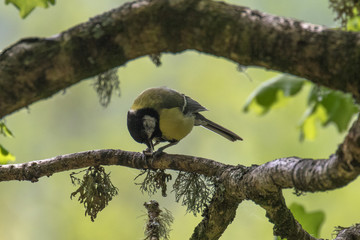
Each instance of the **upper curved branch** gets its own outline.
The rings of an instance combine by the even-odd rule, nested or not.
[[[359,33],[329,30],[322,26],[305,23],[288,18],[278,17],[252,10],[247,8],[209,0],[182,0],[178,1],[160,0],[143,0],[125,4],[50,38],[33,38],[21,40],[0,53],[0,118],[34,102],[47,97],[82,80],[123,64],[144,55],[165,52],[177,53],[190,49],[226,58],[243,65],[254,65],[289,73],[307,78],[316,83],[351,93],[359,100],[360,52]]]

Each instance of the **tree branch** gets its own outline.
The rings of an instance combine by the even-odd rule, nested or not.
[[[318,239],[312,236],[302,228],[301,224],[296,220],[290,210],[286,206],[284,198],[281,191],[274,193],[270,193],[260,197],[256,192],[257,198],[253,201],[266,210],[266,215],[269,219],[274,225],[274,235],[283,238],[290,240],[314,240]]]
[[[289,73],[307,78],[316,83],[354,94],[355,99],[360,100],[360,67],[360,45],[358,33],[329,30],[324,27],[254,11],[247,8],[208,0],[182,0],[178,1],[158,0],[145,0],[125,4],[119,8],[103,14],[50,38],[30,38],[21,40],[0,53],[0,118],[41,99],[46,98],[86,78],[93,76],[142,56],[164,52],[177,53],[190,49],[229,59],[242,65],[254,65]],[[41,177],[64,171],[99,165],[119,165],[139,169],[170,169],[196,173],[217,178],[225,190],[217,189],[212,201],[204,215],[204,219],[197,227],[192,238],[218,239],[235,216],[235,211],[242,200],[252,200],[266,210],[266,215],[274,225],[274,234],[291,239],[315,239],[308,234],[294,218],[285,203],[281,189],[286,188],[313,192],[334,189],[344,186],[355,179],[360,174],[360,123],[358,119],[353,125],[344,141],[335,154],[326,159],[317,160],[292,157],[277,159],[259,166],[248,167],[227,165],[207,159],[189,156],[164,154],[155,159],[147,159],[140,153],[129,152],[118,150],[97,150],[58,156],[53,158],[25,163],[0,166],[0,181],[21,180],[36,182]],[[337,239],[343,239],[343,236],[354,236],[353,231],[358,231],[357,226],[339,231]]]
[[[141,164],[137,162],[142,160],[142,154],[133,152],[129,152],[118,150],[92,150],[94,151],[89,151],[70,154],[62,155],[48,159],[29,162],[29,163],[16,164],[0,165],[0,181],[8,181],[13,180],[37,182],[40,177],[46,176],[50,177],[52,174],[60,172],[93,166],[102,165],[110,165],[137,166],[141,166]],[[131,162],[131,164],[127,162],[127,161]]]
[[[283,188],[295,188],[302,191],[321,191],[338,188],[347,184],[355,179],[360,174],[359,165],[360,123],[359,118],[349,131],[348,135],[336,154],[331,156],[328,160],[322,160],[302,159],[294,157],[277,159],[259,166],[248,167],[227,165],[208,159],[182,155],[163,154],[154,159],[148,159],[140,153],[117,150],[97,150],[64,155],[49,159],[20,164],[0,165],[0,181],[21,180],[36,181],[43,176],[50,176],[55,173],[75,169],[99,165],[119,165],[139,169],[169,169],[196,173],[211,177],[216,177],[225,190],[216,193],[204,216],[204,220],[199,225],[194,233],[193,237],[201,236],[205,238],[212,235],[212,239],[218,239],[234,218],[236,209],[239,203],[244,200],[251,200],[258,204],[266,210],[268,219],[274,223],[274,234],[291,239],[315,239],[302,229],[300,224],[296,221],[286,205],[281,192]],[[225,205],[227,210],[220,211]],[[207,232],[211,227],[212,231]],[[311,180],[312,184],[308,184]]]
[[[43,176],[50,176],[55,173],[75,169],[100,165],[118,165],[140,169],[169,169],[196,173],[211,177],[216,177],[218,182],[225,188],[221,191],[218,189],[201,222],[196,229],[192,238],[200,237],[214,239],[218,239],[226,228],[232,221],[235,215],[235,211],[239,203],[244,200],[251,200],[258,204],[266,210],[268,219],[274,224],[274,234],[289,239],[315,239],[308,234],[294,218],[286,205],[281,192],[285,188],[294,188],[301,191],[322,191],[339,188],[354,180],[360,174],[360,140],[360,119],[354,122],[345,139],[344,143],[340,145],[338,151],[328,159],[317,160],[307,159],[302,159],[294,157],[277,159],[259,166],[248,167],[227,165],[208,159],[182,155],[175,155],[163,154],[154,159],[148,159],[140,153],[117,150],[97,150],[64,155],[49,159],[20,164],[0,165],[0,181],[21,180],[36,181]],[[220,209],[228,209],[220,211]]]
[[[232,198],[232,197],[225,193],[225,191],[220,188],[217,188],[215,193],[211,202],[203,214],[203,219],[198,225],[195,229],[193,234],[190,239],[192,240],[205,239],[217,239],[221,237],[221,236],[228,226],[234,220],[238,206],[242,202],[237,199]]]
[[[263,192],[267,190],[272,190],[276,191],[277,187],[286,188],[295,188],[296,190],[310,192],[323,191],[336,189],[345,186],[356,178],[360,173],[360,117],[353,124],[348,133],[343,143],[339,147],[336,154],[332,155],[327,159],[314,160],[312,159],[302,159],[295,157],[282,158],[264,164],[254,169],[252,174],[257,177],[248,181],[253,183],[252,187],[261,186],[261,189],[256,189],[256,191]]]
[[[149,1],[144,0],[125,4],[50,38],[30,38],[21,40],[0,53],[0,118],[41,99],[46,98],[82,80],[93,76],[142,56],[160,53],[177,53],[190,49],[229,59],[242,65],[254,65],[289,73],[307,78],[316,83],[351,93],[359,100],[360,96],[359,68],[360,56],[359,33],[330,30],[322,26],[300,22],[292,19],[274,16],[243,7],[207,0],[182,0],[178,1],[158,0]]]
[[[64,155],[49,159],[20,164],[0,165],[0,181],[25,180],[36,182],[41,176],[50,176],[55,173],[75,169],[100,165],[119,165],[139,169],[170,169],[201,174],[210,177],[216,177],[218,183],[222,185],[224,190],[218,188],[205,214],[203,220],[196,229],[192,238],[211,239],[218,239],[226,228],[233,220],[238,204],[244,200],[251,200],[258,204],[266,210],[266,215],[274,225],[274,234],[289,239],[315,239],[308,234],[294,218],[290,211],[286,206],[281,190],[285,188],[294,188],[301,191],[322,191],[339,188],[354,180],[360,174],[360,119],[354,122],[345,139],[344,143],[340,145],[338,151],[328,159],[317,160],[307,159],[302,159],[294,157],[277,159],[259,166],[248,167],[227,165],[208,159],[182,155],[163,154],[154,159],[147,159],[143,154],[118,150],[97,150]]]
[[[104,150],[94,150],[70,154],[62,155],[47,159],[34,161],[20,164],[16,164],[0,165],[0,181],[22,180],[36,182],[41,177],[46,176],[50,176],[55,173],[98,165],[119,165],[139,169],[168,169],[199,173],[208,176],[215,176],[217,171],[218,171],[229,166],[212,160],[182,155],[175,155],[163,154],[160,158],[152,160],[146,159],[145,155],[137,152],[131,152],[119,150],[106,149]]]
[[[360,224],[357,224],[348,228],[338,227],[337,232],[338,230],[337,238],[336,236],[335,240],[340,240],[359,239],[360,237]]]

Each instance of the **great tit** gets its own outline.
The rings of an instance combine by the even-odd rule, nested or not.
[[[128,112],[127,119],[128,130],[135,141],[146,144],[148,148],[144,152],[153,154],[154,146],[159,143],[166,141],[170,143],[160,148],[156,152],[161,152],[166,148],[176,144],[192,131],[193,126],[202,126],[226,138],[231,141],[242,140],[241,137],[229,130],[209,120],[198,112],[207,111],[207,109],[194,100],[187,96],[169,88],[165,87],[159,87],[157,88],[151,88],[144,91],[135,99],[133,104]]]

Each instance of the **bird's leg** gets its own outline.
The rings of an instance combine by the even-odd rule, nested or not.
[[[147,143],[146,141],[146,145],[149,147],[147,149],[143,151],[143,154],[147,156],[152,156],[154,151],[154,145],[151,139],[148,139]]]
[[[154,154],[154,156],[156,156],[162,153],[164,149],[165,149],[171,146],[175,145],[180,141],[173,141],[175,142],[170,142],[170,143],[164,146],[159,148]]]
[[[154,147],[160,143],[162,142],[159,140],[155,140],[155,143],[153,145]]]

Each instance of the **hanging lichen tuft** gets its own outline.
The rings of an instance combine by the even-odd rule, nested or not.
[[[78,201],[84,205],[85,209],[85,216],[89,215],[92,222],[96,218],[98,213],[104,209],[112,199],[114,196],[118,194],[118,190],[111,182],[110,178],[110,174],[111,173],[107,174],[102,166],[95,167],[91,167],[85,170],[75,173],[70,174],[71,180],[74,185],[78,185],[79,187],[75,192],[71,193],[71,199],[79,193]],[[75,177],[75,175],[80,173],[86,171],[82,179]]]

